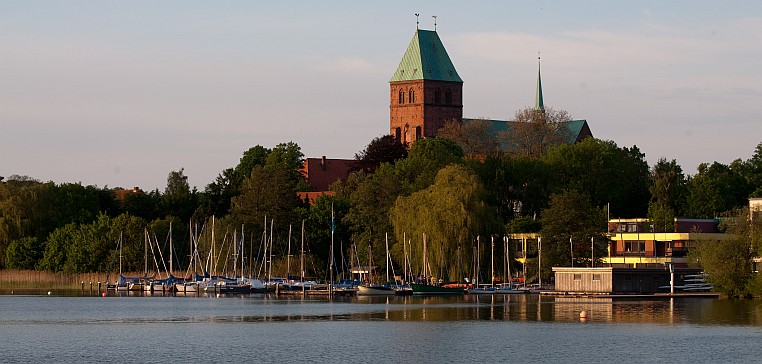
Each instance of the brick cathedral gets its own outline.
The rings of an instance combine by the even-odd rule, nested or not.
[[[390,134],[402,143],[411,143],[424,138],[436,136],[438,131],[446,122],[454,120],[463,123],[467,123],[477,119],[463,118],[462,87],[463,83],[436,31],[417,29],[395,72],[389,82],[390,88],[389,98],[390,110]],[[323,158],[307,158],[304,163],[303,171],[308,182],[315,191],[328,191],[329,185],[339,179],[347,179],[354,161],[343,159],[329,159]],[[593,136],[585,120],[571,120],[563,123],[569,130],[567,143],[574,143]],[[499,120],[489,120],[491,133],[510,132],[513,121]],[[535,110],[544,111],[540,74],[538,70]],[[299,193],[304,198],[312,199],[325,192]]]

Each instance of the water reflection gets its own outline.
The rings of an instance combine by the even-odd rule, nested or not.
[[[530,295],[471,295],[451,297],[430,296],[342,297],[331,300],[318,296],[276,296],[272,294],[210,294],[204,293],[182,294],[163,292],[111,292],[101,298],[98,293],[56,292],[51,296],[44,292],[12,300],[3,295],[6,323],[37,319],[36,312],[47,312],[46,305],[51,305],[62,319],[72,323],[82,316],[84,321],[113,322],[271,322],[306,321],[397,321],[408,322],[487,321],[548,322],[579,323],[582,310],[587,314],[586,323],[645,324],[677,325],[686,324],[709,325],[741,325],[762,326],[762,303],[758,300],[742,300],[707,298],[677,298],[659,297],[643,299],[600,297],[585,297]],[[43,295],[52,300],[40,300]]]

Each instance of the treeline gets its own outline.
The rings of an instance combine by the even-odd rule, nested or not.
[[[594,256],[605,255],[606,218],[650,217],[667,230],[673,217],[711,218],[747,205],[749,197],[762,196],[762,144],[758,145],[752,157],[727,164],[703,164],[689,177],[674,160],[661,159],[650,168],[638,147],[621,147],[612,141],[590,138],[578,143],[533,148],[539,152],[480,150],[456,132],[446,137],[422,139],[406,148],[387,136],[376,138],[357,154],[357,168],[348,179],[332,186],[335,196],[322,196],[311,202],[299,200],[297,192],[310,190],[300,170],[304,157],[298,145],[288,142],[269,148],[258,145],[244,152],[238,165],[224,170],[201,191],[190,187],[183,170],[169,172],[165,191],[126,193],[119,199],[115,190],[69,183],[40,182],[31,178],[12,176],[0,185],[0,267],[5,268],[76,272],[116,271],[119,261],[118,241],[122,242],[122,270],[141,271],[144,263],[144,241],[150,237],[165,258],[169,256],[170,225],[176,267],[187,267],[194,238],[198,243],[201,257],[211,250],[212,217],[218,250],[215,262],[227,261],[234,236],[243,236],[246,259],[252,264],[260,254],[263,241],[272,234],[275,275],[298,274],[294,260],[288,273],[285,262],[290,238],[292,244],[291,255],[298,255],[302,221],[312,275],[322,277],[328,268],[331,240],[338,269],[351,263],[384,265],[387,234],[398,275],[404,261],[415,274],[422,272],[422,238],[427,237],[429,268],[444,279],[461,280],[479,258],[474,252],[479,236],[481,260],[487,262],[490,237],[512,232],[541,232],[543,237],[543,275],[550,275],[550,266],[568,264],[573,253],[576,265],[590,265],[591,248],[598,250]],[[529,278],[536,277],[536,264],[528,265]],[[570,252],[569,239],[580,242]],[[496,249],[496,259],[502,259],[502,249]]]

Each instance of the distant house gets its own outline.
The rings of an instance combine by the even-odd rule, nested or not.
[[[324,156],[320,158],[307,158],[303,164],[302,171],[306,181],[311,186],[311,191],[307,192],[299,192],[299,197],[303,200],[312,201],[322,195],[331,195],[335,194],[330,190],[330,185],[340,180],[346,180],[357,162],[353,159],[329,159]]]
[[[114,190],[114,192],[115,196],[118,201],[123,201],[125,200],[126,196],[131,195],[143,194],[144,192],[138,187],[134,187],[131,189],[118,189]]]
[[[635,219],[611,219],[608,224],[610,238],[609,251],[609,256],[604,258],[605,262],[613,266],[624,267],[650,267],[663,266],[668,263],[674,263],[676,267],[687,267],[686,256],[691,246],[697,242],[715,242],[730,238],[732,235],[719,232],[718,228],[719,220],[713,219],[696,219],[674,218],[674,230],[669,232],[654,232],[654,227],[649,219],[641,218]]]

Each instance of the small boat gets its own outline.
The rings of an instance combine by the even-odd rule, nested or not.
[[[465,292],[465,288],[459,286],[437,285],[433,285],[413,283],[412,288],[413,295],[451,295],[464,294]]]
[[[391,296],[397,294],[396,290],[390,286],[386,285],[361,285],[357,287],[357,295],[362,296]]]

